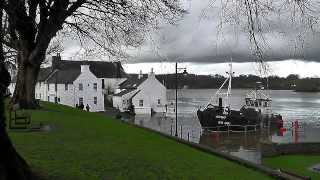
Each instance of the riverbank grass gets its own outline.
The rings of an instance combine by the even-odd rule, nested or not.
[[[263,164],[270,167],[279,169],[280,168],[303,176],[310,177],[312,178],[310,179],[320,179],[320,172],[314,172],[309,169],[312,165],[320,164],[320,155],[283,155],[279,156],[273,157],[263,159]]]
[[[9,131],[9,134],[13,141],[16,148],[19,152],[30,164],[35,170],[49,179],[64,179],[68,180],[73,179],[81,180],[110,179],[211,179],[244,179],[248,180],[251,179],[271,179],[263,174],[218,157],[199,151],[156,134],[113,119],[100,114],[86,112],[65,106],[48,103],[42,103],[42,109],[31,111],[33,122],[39,122],[51,126],[51,131],[47,132],[21,132]]]

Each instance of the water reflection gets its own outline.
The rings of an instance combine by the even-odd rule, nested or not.
[[[319,142],[320,134],[320,111],[318,111],[320,107],[319,93],[300,93],[289,91],[270,91],[273,98],[273,111],[282,115],[285,121],[285,130],[282,131],[265,129],[261,131],[243,133],[245,132],[208,132],[202,131],[200,124],[196,116],[196,111],[199,106],[205,105],[210,97],[214,94],[215,90],[180,90],[178,96],[178,124],[177,129],[178,133],[178,137],[193,142],[202,144],[244,159],[257,163],[261,163],[261,141],[267,142],[286,143],[309,142]],[[167,116],[164,114],[157,114],[153,116],[136,115],[133,121],[135,124],[146,127],[171,135],[175,135],[175,116]],[[247,91],[245,90],[233,90],[231,101],[235,108],[240,108],[243,102],[242,101]],[[174,91],[168,90],[168,101],[174,101]],[[299,121],[299,128],[292,128],[292,121]]]

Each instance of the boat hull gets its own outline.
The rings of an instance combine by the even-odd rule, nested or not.
[[[202,128],[213,128],[237,130],[247,130],[247,128],[254,129],[258,128],[262,125],[270,125],[274,127],[278,127],[278,128],[282,127],[283,122],[282,121],[282,117],[279,115],[275,115],[267,116],[262,114],[258,112],[254,109],[248,108],[247,109],[243,108],[239,111],[234,110],[230,110],[227,114],[223,114],[222,108],[218,107],[213,107],[211,108],[207,108],[204,110],[198,110],[197,115]]]

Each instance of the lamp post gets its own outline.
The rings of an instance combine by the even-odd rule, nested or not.
[[[177,138],[178,134],[178,122],[177,124],[178,118],[178,106],[177,99],[178,95],[177,97],[178,91],[178,70],[184,70],[183,73],[183,75],[187,75],[187,73],[186,68],[178,68],[178,64],[176,61],[175,66],[175,89],[176,93],[174,94],[176,95],[175,102],[176,100],[175,106],[176,104],[175,110],[176,114],[175,125],[175,135]]]

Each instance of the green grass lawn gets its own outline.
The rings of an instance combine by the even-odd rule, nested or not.
[[[313,179],[320,179],[320,173],[313,172],[307,169],[311,166],[315,164],[320,164],[320,155],[283,155],[281,156],[280,156],[268,158],[263,159],[263,163],[268,166],[275,168],[280,168],[301,175],[310,177]]]
[[[43,103],[44,108],[40,110],[32,111],[32,117],[33,121],[49,124],[53,126],[52,132],[11,132],[9,133],[18,151],[30,164],[35,170],[44,175],[50,179],[58,179],[75,180],[82,179],[86,180],[103,179],[136,179],[140,180],[145,179],[178,179],[201,179],[205,180],[214,179],[224,179],[228,180],[235,179],[255,179],[271,179],[263,174],[218,157],[205,153],[163,137],[155,133],[150,132],[95,113],[90,113],[59,105]]]

